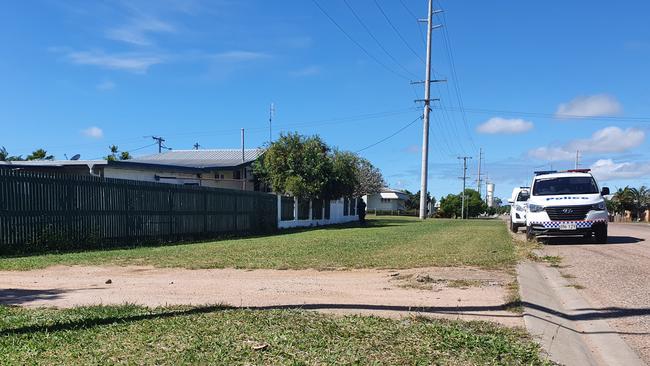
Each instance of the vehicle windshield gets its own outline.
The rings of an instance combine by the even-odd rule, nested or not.
[[[533,189],[533,195],[541,196],[550,195],[577,194],[597,194],[599,193],[597,185],[595,181],[592,177],[559,177],[557,178],[549,178],[545,179],[543,178],[536,180]]]
[[[529,192],[527,191],[520,191],[518,195],[516,201],[518,202],[522,202],[528,201],[529,197]]]

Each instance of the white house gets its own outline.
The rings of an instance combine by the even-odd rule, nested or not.
[[[405,211],[405,203],[409,196],[404,192],[399,190],[387,188],[383,188],[379,193],[363,196],[363,199],[366,204],[366,211]]]

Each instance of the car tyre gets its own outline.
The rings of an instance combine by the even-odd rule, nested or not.
[[[604,225],[596,228],[594,231],[595,242],[599,244],[605,244],[607,243],[608,233],[607,227],[608,226]]]
[[[511,217],[510,220],[510,229],[513,233],[517,233],[519,226],[519,225],[513,222]]]
[[[532,228],[531,226],[527,226],[526,229],[526,239],[530,241],[533,241],[535,238],[535,236],[532,230]]]

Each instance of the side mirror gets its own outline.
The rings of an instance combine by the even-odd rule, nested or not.
[[[601,195],[604,196],[609,195],[610,193],[610,189],[607,187],[603,187],[601,191]]]
[[[507,201],[509,204],[513,204],[515,202],[511,199],[507,199],[509,200]]]

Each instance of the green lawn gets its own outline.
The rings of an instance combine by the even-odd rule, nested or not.
[[[341,268],[409,268],[431,266],[476,266],[486,268],[508,268],[516,262],[514,246],[504,224],[499,220],[429,220],[421,222],[414,218],[381,217],[371,219],[366,227],[350,226],[329,227],[283,232],[277,235],[233,239],[191,244],[113,250],[41,255],[0,259],[0,270],[24,270],[57,265],[150,265],[159,267],[208,268],[248,268],[293,269],[314,268],[318,269]]]
[[[463,322],[431,320],[420,318],[398,320],[356,316],[330,316],[305,311],[273,310],[268,311],[181,307],[149,309],[133,306],[89,307],[64,310],[0,307],[0,363],[5,364],[83,365],[126,364],[159,365],[164,364],[289,364],[294,365],[307,364],[468,365],[540,365],[548,363],[540,355],[538,347],[523,332],[483,322]]]

